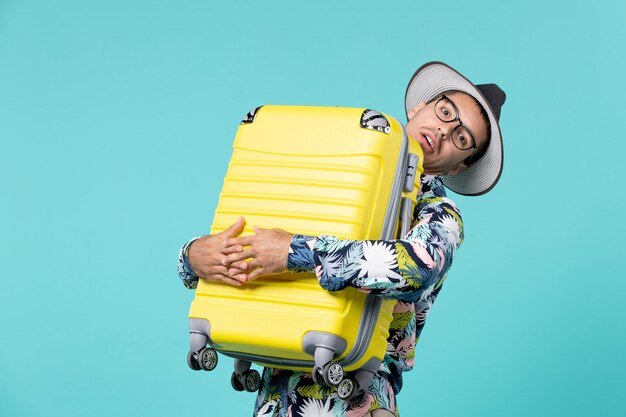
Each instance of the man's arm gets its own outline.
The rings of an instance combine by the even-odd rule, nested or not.
[[[337,291],[350,286],[389,298],[416,301],[426,292],[430,293],[445,275],[452,263],[453,258],[462,241],[463,229],[461,217],[457,209],[451,202],[438,201],[423,205],[417,213],[417,223],[404,239],[390,241],[374,240],[363,241],[341,240],[334,237],[323,236],[316,239],[313,246],[315,272],[322,287],[330,291]]]
[[[451,200],[440,196],[419,200],[415,213],[415,225],[405,239],[388,241],[378,240],[343,240],[330,236],[313,237],[297,235],[293,236],[277,229],[269,230],[257,228],[257,235],[227,240],[227,245],[242,245],[251,247],[242,252],[227,256],[228,262],[250,272],[241,276],[241,280],[250,280],[264,274],[282,272],[288,268],[292,271],[314,270],[322,287],[330,291],[352,287],[386,297],[414,301],[420,298],[425,291],[432,291],[448,271],[455,253],[463,239],[463,224],[459,211]],[[290,238],[290,246],[278,254],[274,252],[274,259],[268,259],[265,249],[273,238],[285,243]]]

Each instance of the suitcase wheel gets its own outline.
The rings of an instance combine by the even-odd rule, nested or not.
[[[364,390],[365,389],[359,388],[348,401],[350,405],[354,408],[355,408],[361,404],[362,404],[365,398],[366,391]]]
[[[259,390],[260,384],[260,376],[259,372],[253,369],[248,369],[238,376],[236,372],[232,372],[231,379],[231,384],[233,388],[237,391],[242,391],[255,392]]]
[[[255,392],[259,390],[260,384],[260,376],[259,372],[253,369],[243,372],[244,382],[243,384],[246,391],[251,392]]]
[[[343,380],[340,383],[337,387],[337,393],[339,398],[343,400],[348,402],[352,407],[356,407],[362,403],[365,397],[366,390],[360,386],[356,379],[352,377],[348,377]]]
[[[218,356],[216,351],[212,348],[202,348],[198,354],[198,361],[201,368],[207,371],[212,371],[217,366],[218,360]]]
[[[340,399],[345,400],[349,400],[350,398],[356,390],[356,382],[353,378],[349,377],[342,380],[337,387],[337,394]]]
[[[323,379],[327,386],[338,386],[344,378],[344,370],[342,366],[336,363],[331,362],[325,365],[322,372],[323,374]]]
[[[244,391],[244,387],[237,377],[236,373],[234,371],[231,376],[231,384],[234,390],[239,391]]]
[[[187,363],[190,369],[194,370],[196,371],[201,369],[201,368],[196,358],[196,356],[193,351],[189,351],[188,354],[187,359]]]

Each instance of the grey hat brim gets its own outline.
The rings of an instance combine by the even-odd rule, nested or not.
[[[435,98],[445,91],[456,90],[464,92],[475,98],[485,110],[488,115],[491,127],[491,138],[485,154],[478,160],[467,168],[453,176],[443,176],[443,182],[446,187],[459,194],[473,196],[484,194],[491,190],[496,184],[501,176],[503,165],[503,145],[499,123],[491,106],[477,87],[461,74],[443,62],[435,61],[425,64],[417,70],[409,82],[405,97],[405,107],[408,119],[408,112],[420,103],[426,103]]]

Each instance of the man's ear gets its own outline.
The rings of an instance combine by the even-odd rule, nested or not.
[[[467,168],[467,166],[464,162],[460,162],[455,168],[450,171],[449,171],[444,175],[452,177],[457,174]]]
[[[409,111],[407,114],[409,120],[413,118],[418,112],[426,106],[426,103],[422,102],[423,103],[420,103]]]

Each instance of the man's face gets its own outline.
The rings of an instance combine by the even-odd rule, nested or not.
[[[453,143],[451,136],[459,124],[458,120],[447,122],[443,121],[437,116],[436,109],[438,98],[427,104],[421,103],[409,112],[409,120],[405,128],[408,135],[420,144],[424,153],[423,165],[425,174],[434,175],[447,175],[452,176],[466,168],[463,161],[486,146],[488,128],[477,104],[470,95],[460,92],[450,92],[445,95],[458,111],[457,115],[463,124],[471,131],[476,147],[462,150]],[[456,144],[461,143],[458,136]],[[438,111],[442,111],[441,106]]]

